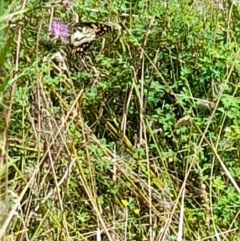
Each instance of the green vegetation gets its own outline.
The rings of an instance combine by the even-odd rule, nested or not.
[[[8,130],[8,141],[1,140],[2,155],[8,145],[8,156],[1,156],[0,169],[2,204],[6,202],[8,209],[7,215],[0,222],[9,226],[4,236],[5,226],[0,230],[0,239],[13,240],[47,241],[54,240],[126,240],[131,241],[154,240],[219,240],[238,241],[240,236],[240,163],[239,159],[240,121],[240,95],[238,79],[240,75],[240,23],[239,6],[231,3],[193,1],[113,0],[61,1],[68,7],[56,2],[31,0],[27,1],[13,1],[4,8],[1,0],[0,34],[1,114],[1,132]],[[62,73],[53,61],[52,56],[62,45],[49,38],[49,24],[53,18],[70,24],[76,12],[80,20],[114,24],[114,31],[95,41],[87,52],[79,56],[67,55],[71,73]],[[8,157],[8,172],[4,164]],[[7,110],[12,114],[8,119]],[[8,192],[4,189],[7,181]]]

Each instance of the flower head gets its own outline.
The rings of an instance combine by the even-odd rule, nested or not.
[[[56,39],[60,38],[62,42],[67,42],[68,33],[68,29],[67,25],[66,25],[62,22],[58,20],[53,20],[51,24],[51,34],[54,39]]]

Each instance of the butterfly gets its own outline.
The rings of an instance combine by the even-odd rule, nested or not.
[[[80,53],[82,53],[89,49],[92,44],[93,41],[99,37],[112,30],[110,26],[104,24],[88,22],[79,22],[73,24],[69,26],[70,32],[70,46],[73,52]]]

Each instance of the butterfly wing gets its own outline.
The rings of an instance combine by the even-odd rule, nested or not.
[[[83,53],[89,49],[91,47],[92,43],[93,42],[86,42],[84,43],[79,46],[73,46],[72,48],[72,52],[75,53],[79,53],[77,54]]]
[[[84,22],[79,22],[70,26],[71,35],[70,36],[70,45],[73,52],[82,53],[89,49],[93,41],[104,34],[111,31],[111,27],[103,24],[98,23]]]
[[[105,24],[97,23],[86,22],[82,24],[84,25],[82,26],[88,27],[92,29],[93,29],[96,34],[97,37],[99,37],[111,31],[112,30],[111,27]]]

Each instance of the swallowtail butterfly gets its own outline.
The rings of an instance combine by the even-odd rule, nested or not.
[[[82,53],[89,49],[93,41],[104,34],[111,31],[112,30],[110,26],[104,24],[87,22],[79,22],[73,24],[69,26],[70,32],[70,46],[73,52],[80,53]]]

